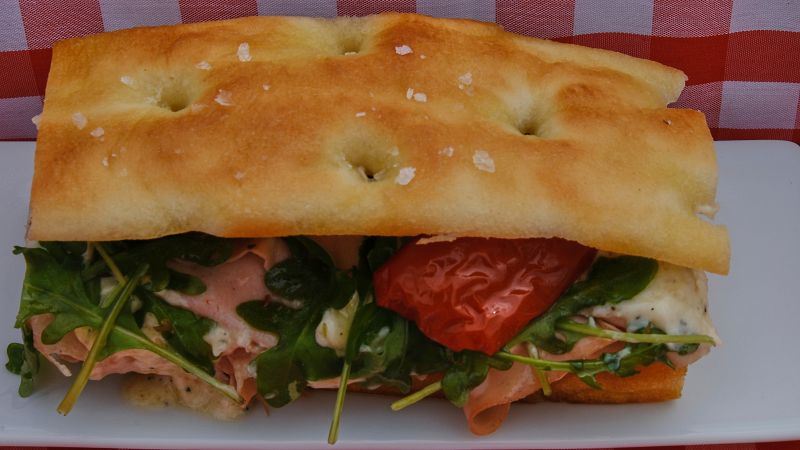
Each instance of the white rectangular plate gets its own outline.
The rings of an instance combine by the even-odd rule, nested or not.
[[[719,201],[722,208],[716,220],[729,226],[733,248],[731,272],[727,278],[711,276],[711,312],[725,344],[690,368],[682,400],[658,404],[630,405],[573,405],[559,404],[515,405],[500,431],[480,439],[469,434],[461,411],[442,400],[428,400],[396,414],[389,410],[389,397],[348,394],[345,405],[339,448],[518,448],[597,447],[800,439],[800,357],[798,331],[800,296],[795,284],[800,277],[800,148],[788,142],[749,141],[717,143],[720,169]],[[333,393],[315,393],[266,417],[258,406],[239,422],[220,422],[181,408],[150,410],[134,408],[121,400],[118,377],[91,383],[68,418],[54,411],[69,384],[51,371],[30,399],[16,396],[18,378],[0,369],[0,442],[4,445],[45,445],[181,448],[262,448],[269,445],[284,448],[327,448],[326,437],[334,401]],[[20,338],[13,326],[24,268],[23,258],[11,254],[12,244],[23,245],[34,143],[0,143],[0,290],[1,348]]]

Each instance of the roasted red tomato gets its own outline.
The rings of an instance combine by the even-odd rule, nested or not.
[[[374,274],[374,286],[378,304],[414,321],[423,333],[433,340],[455,351],[470,349],[493,355],[534,318],[545,312],[568,286],[589,267],[597,251],[574,242],[556,238],[508,239],[460,238],[453,241],[419,244],[415,241],[408,244]]]

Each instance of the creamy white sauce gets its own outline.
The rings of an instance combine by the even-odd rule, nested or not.
[[[615,323],[623,321],[631,332],[650,323],[668,334],[678,335],[697,334],[708,335],[720,344],[720,340],[708,314],[707,303],[707,279],[704,272],[674,265],[659,261],[659,268],[655,277],[645,289],[633,298],[614,305],[603,305],[584,310],[582,314],[609,320]]]
[[[118,284],[115,278],[110,276],[108,277],[101,277],[100,282],[100,294],[101,298],[104,298],[110,294]]]
[[[333,308],[329,308],[324,312],[323,317],[315,331],[315,338],[318,345],[333,349],[340,356],[344,355],[346,345],[349,332],[358,304],[358,296],[356,292],[347,305],[339,310]]]
[[[220,325],[216,324],[203,336],[203,340],[207,342],[211,346],[212,354],[216,357],[223,353],[231,344],[231,336],[228,330]]]

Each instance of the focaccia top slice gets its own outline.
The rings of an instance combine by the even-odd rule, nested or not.
[[[393,235],[438,234],[503,237],[559,236],[609,251],[644,256],[720,273],[727,272],[729,255],[727,231],[697,216],[715,209],[716,165],[710,134],[701,112],[664,108],[678,97],[686,77],[677,69],[611,52],[517,36],[491,24],[400,14],[389,14],[360,18],[323,19],[267,17],[119,31],[60,42],[55,47],[37,146],[28,238],[39,240],[109,240],[149,238],[192,230],[223,236],[329,235],[334,234]]]

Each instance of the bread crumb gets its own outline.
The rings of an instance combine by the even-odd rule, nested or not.
[[[474,152],[473,157],[473,162],[476,168],[480,170],[492,173],[496,172],[495,171],[495,164],[493,160],[490,156],[486,150],[479,149]]]
[[[129,86],[133,86],[134,82],[132,78],[130,76],[124,75],[120,77],[120,82],[125,85]]]
[[[355,51],[348,51],[343,54],[346,56],[350,56],[355,55],[358,53]]]
[[[407,55],[413,53],[413,50],[407,45],[402,45],[400,46],[396,46],[395,48],[395,52],[399,55],[404,56],[402,55]]]
[[[237,52],[238,59],[242,62],[246,62],[251,61],[250,48],[248,42],[244,42],[239,44]]]
[[[220,89],[217,95],[214,100],[217,103],[223,106],[232,106],[232,96],[231,92]]]
[[[72,121],[75,126],[80,130],[82,130],[87,125],[88,121],[86,117],[80,112],[77,112],[72,114]]]
[[[471,72],[466,72],[458,77],[458,82],[459,82],[458,86],[460,90],[464,91],[468,95],[473,95],[474,91],[472,84],[473,80]]]
[[[98,127],[96,128],[90,132],[90,135],[96,138],[100,138],[104,136],[104,130],[102,127]]]
[[[420,59],[424,59],[423,60],[427,58],[425,54],[420,54]]]
[[[396,184],[401,185],[408,185],[415,176],[416,169],[413,167],[405,167],[400,169],[398,174],[394,180]]]
[[[439,155],[450,157],[452,157],[454,153],[454,149],[451,145],[440,150],[438,151]]]
[[[211,64],[204,60],[198,63],[197,63],[195,67],[202,70],[211,70],[212,66]]]
[[[265,91],[269,91],[271,86],[268,84],[262,84],[262,89]]]
[[[245,173],[241,171],[237,171],[234,175],[234,178],[237,180],[241,180],[245,177]]]
[[[459,88],[463,89],[466,86],[468,86],[472,84],[472,76],[471,72],[466,72],[458,77],[459,84]]]

